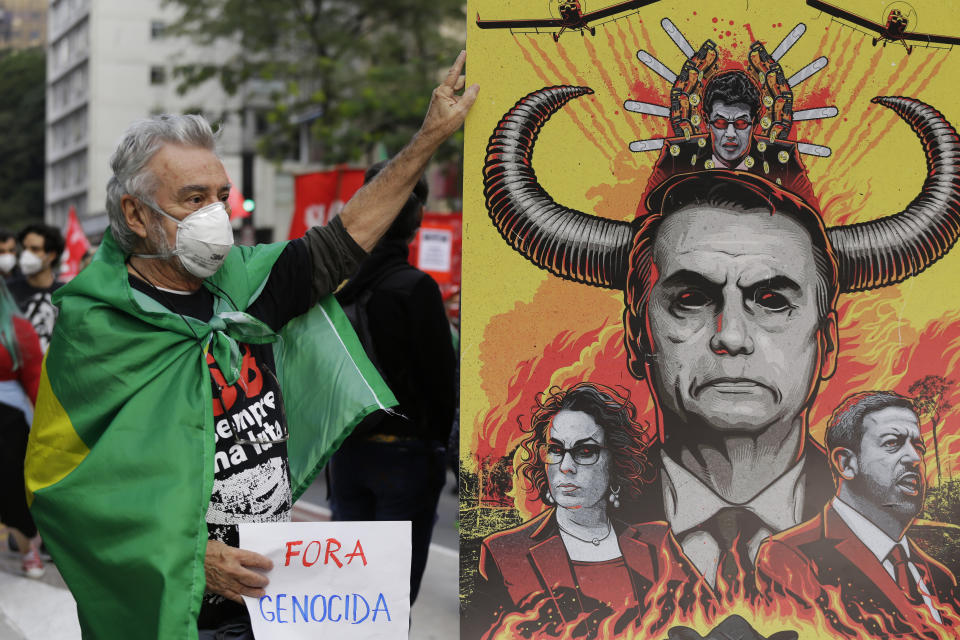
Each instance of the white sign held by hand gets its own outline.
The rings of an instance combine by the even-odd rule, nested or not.
[[[270,582],[262,599],[244,597],[256,640],[298,640],[322,637],[349,640],[404,640],[408,639],[411,547],[411,526],[409,522],[285,522],[258,524],[240,524],[240,547],[269,557],[273,563],[273,569],[265,574]]]

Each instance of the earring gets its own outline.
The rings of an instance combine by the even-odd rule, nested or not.
[[[619,494],[621,489],[619,485],[616,488],[610,487],[610,494],[608,498],[610,502],[614,508],[620,508]]]
[[[551,505],[555,502],[553,497],[549,490],[544,499],[546,503]]]

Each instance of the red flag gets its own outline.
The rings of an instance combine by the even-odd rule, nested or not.
[[[76,215],[75,209],[72,205],[69,210],[67,227],[65,235],[65,248],[62,258],[60,280],[66,283],[79,273],[82,260],[92,246],[85,235]]]
[[[336,169],[331,171],[314,173],[296,176],[295,181],[295,206],[288,236],[289,240],[299,238],[312,226],[325,225],[342,210],[344,205],[363,184],[364,170],[344,169]]]
[[[236,185],[232,184],[231,180],[231,187],[228,197],[227,206],[230,213],[230,219],[231,221],[238,218],[245,218],[250,216],[250,212],[246,211],[243,206],[245,200],[244,196]]]

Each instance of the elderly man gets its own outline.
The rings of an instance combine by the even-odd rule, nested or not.
[[[704,91],[703,112],[708,125],[708,133],[685,138],[681,137],[667,139],[648,182],[648,192],[672,175],[702,169],[733,169],[757,174],[800,196],[810,203],[815,203],[813,190],[794,142],[753,136],[761,108],[760,92],[755,84],[743,70],[721,72],[709,80]]]
[[[668,520],[683,549],[711,585],[729,586],[741,568],[749,573],[755,552],[764,538],[814,516],[833,495],[826,455],[808,435],[807,414],[820,386],[834,372],[838,346],[836,303],[838,294],[884,286],[911,277],[944,254],[957,236],[960,167],[932,163],[942,153],[956,153],[960,145],[931,131],[938,126],[953,134],[953,128],[932,107],[908,98],[877,99],[909,122],[928,149],[929,176],[919,197],[902,212],[852,228],[825,228],[819,210],[794,194],[755,174],[718,168],[674,175],[658,186],[647,199],[646,214],[632,223],[595,217],[555,203],[528,169],[537,129],[567,101],[590,92],[583,87],[551,87],[526,96],[504,116],[490,140],[485,169],[485,194],[491,219],[509,244],[533,263],[567,280],[625,291],[624,336],[630,374],[646,381],[657,404],[660,441],[658,477],[636,506],[636,521]],[[946,238],[931,255],[919,236],[928,233]]]
[[[26,463],[28,488],[44,539],[76,598],[82,628],[87,637],[189,638],[204,637],[252,638],[241,596],[262,596],[271,562],[263,556],[238,548],[238,523],[289,521],[292,503],[355,423],[390,396],[367,362],[346,361],[339,340],[324,329],[347,322],[328,294],[355,269],[401,209],[435,149],[461,125],[479,90],[475,84],[462,93],[463,52],[433,96],[421,129],[378,176],[354,196],[337,219],[293,242],[234,248],[226,203],[231,188],[207,122],[196,116],[164,116],[132,125],[113,156],[107,206],[112,228],[93,263],[56,296],[63,311],[51,342]],[[346,347],[360,348],[354,335],[346,335]]]
[[[919,549],[905,534],[923,507],[926,483],[924,459],[925,448],[912,400],[892,392],[870,391],[851,395],[835,411],[827,427],[826,440],[837,491],[831,502],[815,517],[797,527],[775,535],[761,547],[757,560],[757,578],[762,592],[786,594],[811,606],[823,606],[833,601],[821,594],[826,589],[836,591],[851,620],[863,621],[871,635],[917,633],[926,622],[943,623],[940,607],[955,603],[956,579],[946,568]]]

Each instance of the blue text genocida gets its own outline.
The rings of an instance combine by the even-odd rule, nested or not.
[[[274,595],[265,595],[259,599],[259,610],[263,620],[273,623],[344,623],[353,624],[387,622],[391,620],[387,602],[382,592],[369,600],[363,595],[355,593],[349,594],[311,594],[299,595],[279,593]]]

